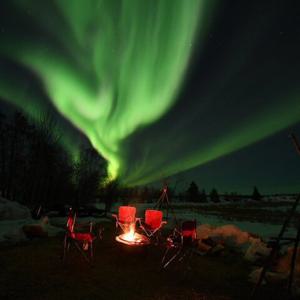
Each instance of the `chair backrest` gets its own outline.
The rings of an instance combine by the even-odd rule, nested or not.
[[[73,231],[74,233],[74,229],[76,217],[76,213],[70,212],[68,216],[67,223],[67,230],[72,233]]]
[[[146,210],[145,213],[145,224],[149,226],[152,229],[156,229],[160,227],[162,222],[163,216],[163,215],[162,211],[156,210]]]
[[[190,239],[195,240],[197,238],[196,225],[196,221],[186,221],[182,223],[182,235],[184,239]]]
[[[120,206],[119,209],[118,214],[118,218],[120,223],[134,223],[136,220],[135,215],[136,217],[136,208],[131,206]]]

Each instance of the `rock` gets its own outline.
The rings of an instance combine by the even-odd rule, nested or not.
[[[263,268],[257,268],[255,269],[249,274],[248,281],[255,284],[258,281],[259,277],[261,274]],[[262,285],[266,284],[266,280],[264,279],[262,283]]]
[[[268,271],[267,273],[266,271],[266,281],[272,283],[277,283],[281,282],[285,280],[287,280],[288,276],[289,275],[284,273],[272,272]]]
[[[222,252],[225,248],[223,245],[219,244],[217,245],[211,249],[210,253],[213,254],[218,254]]]
[[[230,225],[226,225],[218,227],[213,231],[212,238],[214,237],[218,238],[220,237],[224,240],[224,244],[231,247],[235,247],[246,243],[249,241],[249,233],[241,230],[237,227],[229,224]]]
[[[211,240],[214,243],[223,245],[225,248],[228,247],[235,250],[239,252],[245,253],[249,247],[255,239],[253,239],[252,235],[247,232],[241,230],[237,227],[233,225],[227,225],[216,227],[206,224],[204,224],[197,227],[197,236],[199,240],[205,243],[207,240]]]
[[[213,247],[201,241],[199,241],[198,244],[198,248],[201,252],[205,252],[205,253],[209,252],[212,248]]]
[[[293,247],[289,247],[287,250],[286,254],[280,258],[276,267],[276,270],[277,272],[286,273],[290,272],[290,267],[292,256],[293,251]],[[300,279],[300,250],[298,247],[294,273],[294,277]]]
[[[45,230],[42,225],[38,224],[27,224],[29,225],[25,225],[22,227],[23,231],[27,238],[31,239],[33,238],[44,237],[48,237],[48,232],[46,231]]]
[[[46,216],[40,219],[37,223],[35,223],[27,224],[22,227],[24,234],[25,232],[26,237],[32,239],[30,238],[42,237],[55,236],[65,231],[64,229],[53,226],[49,223],[49,220],[47,216]]]
[[[212,233],[215,229],[217,227],[212,226],[208,224],[202,224],[197,227],[197,238],[200,240],[204,240],[209,238]]]
[[[266,257],[270,254],[271,248],[268,248],[266,244],[259,239],[255,238],[249,238],[250,244],[248,248],[245,253],[244,257],[247,261],[254,262],[264,257]]]

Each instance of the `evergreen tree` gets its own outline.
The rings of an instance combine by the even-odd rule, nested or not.
[[[195,202],[199,201],[199,190],[197,184],[193,181],[192,181],[186,193],[187,193],[187,200],[190,202]]]
[[[118,201],[118,197],[120,189],[119,184],[117,180],[112,180],[106,184],[103,190],[103,193],[105,205],[105,212],[106,214],[111,211],[111,208],[113,203]]]
[[[211,201],[216,203],[219,202],[220,202],[219,195],[216,189],[214,188],[213,188],[210,193],[210,199]]]
[[[76,202],[77,206],[91,202],[94,200],[99,192],[101,179],[105,176],[104,167],[104,160],[93,148],[89,147],[82,147],[79,160],[75,165],[75,174],[74,172],[76,191]]]
[[[230,200],[230,198],[227,192],[224,194],[224,201],[229,202]]]
[[[235,192],[231,192],[229,196],[229,197],[232,202],[236,202],[241,200],[241,197]]]
[[[199,200],[201,202],[207,202],[207,197],[205,189],[202,189],[201,193],[200,191]]]
[[[69,153],[64,150],[60,142],[61,135],[53,118],[49,115],[42,115],[38,122],[33,123],[29,120],[20,112],[16,112],[10,118],[6,117],[0,113],[0,193],[6,198],[24,203],[27,207],[46,206],[46,209],[60,209],[63,204],[72,204],[75,198],[78,205],[81,202],[87,202],[96,198],[101,177],[106,175],[105,170],[104,161],[95,150],[88,147],[82,150],[79,161],[74,165]]]
[[[256,186],[254,186],[253,194],[252,195],[252,199],[258,201],[259,201],[263,198],[262,197],[258,190]]]

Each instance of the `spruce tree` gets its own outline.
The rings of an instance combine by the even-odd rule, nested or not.
[[[261,201],[262,197],[258,190],[256,186],[254,186],[253,194],[252,195],[252,199],[257,201]]]
[[[210,193],[210,199],[211,201],[216,203],[219,202],[220,202],[219,195],[216,189],[214,187]]]

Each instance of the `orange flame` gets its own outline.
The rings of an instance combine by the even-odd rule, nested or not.
[[[131,224],[130,225],[127,232],[116,237],[116,239],[118,242],[133,246],[138,245],[147,245],[150,243],[149,239],[145,236],[136,232],[135,231],[135,223]]]
[[[135,234],[136,236],[135,229],[135,224],[130,224],[129,231],[125,233],[122,235],[122,239],[132,242],[135,241]]]

